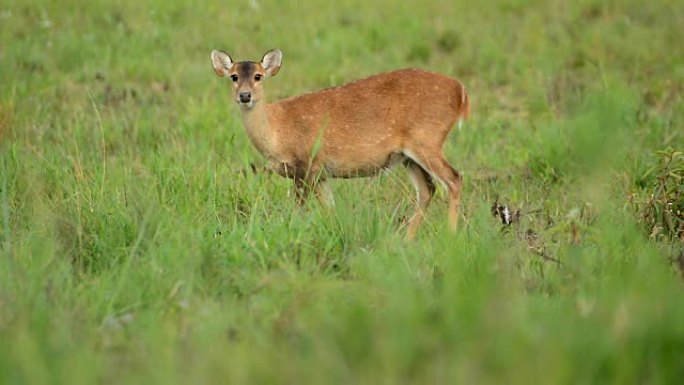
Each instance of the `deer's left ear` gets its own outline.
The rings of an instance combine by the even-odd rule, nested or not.
[[[222,51],[218,50],[213,50],[211,54],[212,61],[214,70],[218,76],[223,77],[227,76],[234,65],[234,63],[231,58],[228,54]]]
[[[261,64],[265,71],[266,76],[272,76],[276,75],[280,68],[282,63],[282,52],[278,49],[274,49],[269,51],[264,55],[262,59]]]

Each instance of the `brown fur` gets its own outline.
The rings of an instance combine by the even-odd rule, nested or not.
[[[274,69],[269,58],[270,51],[261,63],[246,62],[234,63],[224,74],[228,77],[236,74],[240,77],[233,84],[235,98],[241,92],[251,92],[254,103],[250,106],[241,104],[243,122],[252,143],[270,162],[279,174],[294,179],[299,192],[298,196],[302,202],[311,188],[315,189],[320,200],[325,201],[320,185],[328,178],[344,178],[375,175],[380,171],[399,163],[406,164],[418,195],[417,210],[409,222],[408,237],[414,236],[435,190],[432,178],[440,180],[449,191],[449,221],[452,228],[456,229],[462,176],[444,159],[442,148],[448,134],[456,122],[469,116],[470,104],[464,88],[457,80],[438,74],[416,69],[406,69],[383,73],[340,86],[293,97],[270,104],[265,104],[261,81],[255,81],[255,75],[272,76],[280,69],[280,61]],[[215,71],[221,76],[221,68],[217,69],[215,61]]]

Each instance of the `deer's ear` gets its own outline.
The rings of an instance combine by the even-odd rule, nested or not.
[[[211,54],[212,61],[214,70],[218,76],[223,77],[227,76],[230,71],[234,65],[234,63],[230,56],[226,53],[222,51],[218,50],[213,50]]]
[[[267,52],[263,57],[261,63],[267,77],[276,75],[280,68],[282,63],[282,52],[278,49],[274,49]]]

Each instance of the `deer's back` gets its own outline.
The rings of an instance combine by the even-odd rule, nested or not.
[[[339,86],[286,99],[270,105],[269,118],[283,145],[301,152],[300,157],[310,153],[316,141],[321,141],[323,154],[334,163],[345,163],[353,169],[355,160],[361,165],[371,163],[382,164],[389,161],[389,154],[400,148],[405,141],[414,140],[418,137],[442,143],[452,126],[462,114],[467,102],[464,88],[457,80],[438,74],[417,69],[405,69],[380,74]]]

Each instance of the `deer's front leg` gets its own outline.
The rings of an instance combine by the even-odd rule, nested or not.
[[[294,176],[295,194],[296,201],[299,206],[304,206],[311,192],[312,186],[308,181],[303,178],[295,177]]]
[[[315,183],[308,177],[309,173],[306,172],[306,168],[291,163],[283,162],[272,162],[269,167],[276,173],[283,177],[291,179],[294,181],[295,189],[295,195],[298,205],[303,206],[308,198]]]

